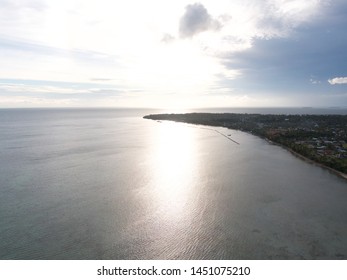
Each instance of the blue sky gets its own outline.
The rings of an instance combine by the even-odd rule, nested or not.
[[[250,0],[163,1],[155,0],[142,1],[80,0],[0,0],[0,107],[207,107],[342,106],[347,107],[347,2],[342,0],[266,0],[262,1]]]

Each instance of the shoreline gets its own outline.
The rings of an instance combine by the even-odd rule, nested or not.
[[[334,169],[321,163],[315,161],[309,158],[302,155],[288,147],[283,145],[279,143],[277,143],[267,138],[252,134],[263,139],[272,144],[281,147],[295,156],[306,162],[317,166],[327,170],[332,173],[338,176],[343,179],[347,180],[347,174],[344,173]]]
[[[343,179],[347,181],[347,174],[332,168],[321,163],[315,161],[309,158],[302,155],[288,147],[282,144],[273,141],[265,137],[244,130],[240,130],[222,126],[219,126],[225,128],[232,130],[235,130],[250,134],[266,141],[274,145],[281,147],[295,156],[306,162],[317,166],[327,170],[332,173]]]
[[[273,141],[263,136],[254,133],[250,131],[239,129],[229,128],[231,127],[220,125],[215,125],[217,126],[206,124],[200,123],[200,124],[192,122],[183,121],[171,119],[162,119],[160,120],[168,121],[172,121],[176,122],[189,124],[194,125],[202,125],[212,127],[221,127],[226,128],[232,130],[236,130],[250,134],[258,137],[274,145],[276,145],[284,149],[289,152],[295,156],[308,163],[313,164],[330,172],[343,179],[347,181],[347,174],[337,170],[318,162],[311,159],[301,154],[282,144]],[[224,136],[237,144],[241,144],[237,142],[222,134]],[[151,116],[146,116],[143,118],[147,118],[153,120],[157,120],[149,117]]]

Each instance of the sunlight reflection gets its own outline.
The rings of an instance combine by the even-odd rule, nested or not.
[[[174,221],[182,217],[189,206],[193,199],[193,187],[196,180],[196,159],[194,135],[195,130],[187,126],[169,122],[164,122],[160,124],[160,128],[157,135],[155,135],[155,150],[152,155],[154,167],[153,174],[153,200],[162,218],[166,218]]]

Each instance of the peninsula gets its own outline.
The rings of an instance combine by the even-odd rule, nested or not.
[[[261,137],[283,146],[296,154],[337,172],[337,173],[347,179],[347,115],[283,115],[261,114],[212,113],[188,113],[186,114],[157,114],[144,116],[145,119],[160,120],[166,120],[201,125],[224,127],[244,131]]]

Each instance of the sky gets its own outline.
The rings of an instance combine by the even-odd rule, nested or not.
[[[324,107],[334,106],[347,107],[347,0],[206,0],[197,1],[129,0],[123,1],[99,0],[0,0],[0,108],[15,107],[136,107],[187,108],[210,107],[292,107],[301,106]]]

